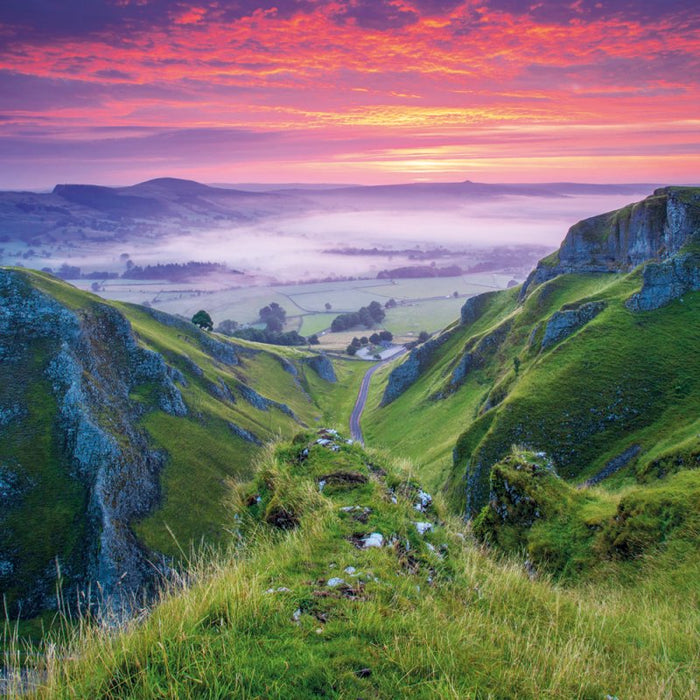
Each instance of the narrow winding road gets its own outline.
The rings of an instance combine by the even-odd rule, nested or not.
[[[351,437],[356,441],[364,445],[363,435],[361,428],[361,417],[366,404],[369,388],[372,376],[379,368],[404,356],[407,351],[405,348],[398,353],[387,359],[377,363],[368,369],[363,378],[353,410],[350,419],[350,427]]]

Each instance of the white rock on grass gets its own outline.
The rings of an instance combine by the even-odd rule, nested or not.
[[[381,548],[384,543],[384,538],[382,534],[376,532],[369,535],[362,539],[363,548],[369,548],[374,547]]]
[[[422,512],[432,504],[432,496],[423,490],[419,490],[418,497],[418,502],[414,506],[415,509]]]
[[[327,586],[332,588],[337,587],[345,583],[345,581],[341,578],[337,577],[333,577],[327,581]]]
[[[426,522],[414,522],[415,527],[420,535],[424,535],[428,532],[433,529],[432,523]]]

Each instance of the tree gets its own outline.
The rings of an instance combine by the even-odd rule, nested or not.
[[[56,273],[58,277],[65,280],[76,279],[80,278],[81,274],[81,269],[80,267],[68,265],[67,263],[63,263]]]
[[[390,309],[390,308],[394,308],[398,305],[394,298],[390,298],[385,304],[385,308]]]
[[[428,332],[426,331],[421,331],[418,337],[418,342],[422,343],[428,340],[430,336]]]
[[[216,331],[223,334],[228,335],[232,335],[239,328],[239,324],[235,320],[227,319],[217,324]]]
[[[278,332],[282,331],[283,327],[283,323],[280,318],[273,316],[269,316],[266,322],[266,330],[272,332]]]
[[[368,328],[373,327],[374,319],[370,311],[367,307],[362,307],[358,313],[359,319],[361,324]]]
[[[373,334],[369,336],[369,341],[374,345],[378,344],[380,341],[380,337],[378,333],[373,333]]]
[[[351,343],[351,344],[348,345],[346,349],[346,353],[351,356],[355,355],[357,351],[357,347]]]
[[[369,344],[369,339],[365,336],[364,336],[360,338],[360,341],[361,345],[365,346]]]
[[[521,361],[519,357],[515,356],[513,359],[514,370],[516,375],[516,377],[519,373]]]
[[[385,315],[384,310],[379,302],[375,301],[372,301],[367,308],[372,319],[376,323],[380,323],[384,319]]]
[[[307,341],[309,345],[319,345],[320,343],[318,336],[318,335],[314,334],[312,335],[307,337]]]
[[[454,291],[453,293],[453,297],[458,299],[459,295],[458,291]]]
[[[385,330],[381,330],[383,331],[380,331],[379,336],[380,341],[384,341],[389,342],[393,341],[393,334],[389,331]]]
[[[329,311],[332,309],[332,305],[328,302],[327,301],[324,305],[324,306],[327,311]]]
[[[213,322],[209,314],[204,310],[200,310],[196,313],[195,313],[191,320],[193,324],[205,330],[209,330],[209,331],[213,329]]]
[[[273,302],[259,310],[259,314],[260,320],[265,323],[268,331],[277,332],[282,330],[286,321],[286,312],[277,302]]]

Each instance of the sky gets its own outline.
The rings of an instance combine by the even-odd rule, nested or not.
[[[64,181],[120,185],[163,176],[184,177],[206,182],[346,182],[366,184],[426,181],[534,182],[538,181],[700,183],[700,12],[696,0],[574,0],[237,0],[0,0],[0,189],[45,188]]]

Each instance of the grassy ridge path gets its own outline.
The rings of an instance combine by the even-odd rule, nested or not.
[[[352,439],[364,445],[363,435],[361,428],[361,417],[365,407],[367,399],[369,387],[373,374],[381,367],[402,357],[407,351],[405,348],[393,356],[375,364],[367,370],[362,380],[356,401],[350,419],[350,430]]]

